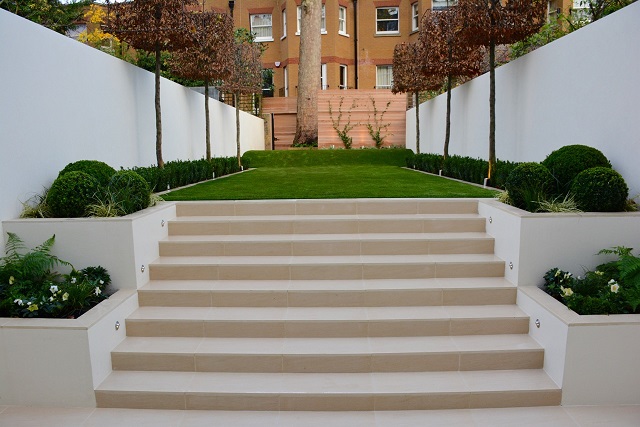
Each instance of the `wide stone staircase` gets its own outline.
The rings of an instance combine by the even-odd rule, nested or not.
[[[375,200],[203,202],[178,203],[178,218],[169,222],[169,238],[160,242],[160,258],[149,266],[151,281],[139,290],[140,307],[126,321],[127,337],[112,353],[113,373],[95,390],[98,407],[274,411],[367,411],[560,405],[561,391],[542,369],[544,349],[528,336],[529,318],[515,304],[517,289],[503,278],[505,263],[493,254],[493,239],[485,233],[485,219],[478,215],[476,200]]]

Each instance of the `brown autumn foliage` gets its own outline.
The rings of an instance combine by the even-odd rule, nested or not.
[[[431,68],[425,63],[426,59],[424,52],[424,45],[416,43],[402,43],[395,46],[393,60],[393,80],[392,93],[411,93],[416,95],[416,152],[420,155],[420,150],[419,101],[418,96],[419,92],[440,89],[443,83],[442,75],[430,74]]]
[[[173,73],[184,78],[204,81],[205,91],[205,134],[206,156],[207,160],[211,159],[210,127],[209,112],[209,83],[222,80],[231,75],[233,64],[233,54],[235,46],[233,31],[233,22],[230,15],[213,12],[190,14],[195,30],[193,36],[194,42],[193,46],[180,49],[174,52],[169,63]]]
[[[496,165],[495,138],[495,51],[496,45],[514,43],[536,33],[545,22],[548,2],[540,0],[510,0],[503,2],[499,0],[459,0],[457,8],[460,14],[462,33],[465,39],[471,44],[487,46],[489,50],[490,96],[489,159],[489,181],[495,173]]]
[[[233,93],[236,112],[236,140],[238,165],[241,166],[240,128],[239,113],[239,95],[246,94],[260,93],[262,88],[262,74],[261,51],[259,46],[253,43],[236,39],[232,55],[233,64],[231,74],[223,81],[222,91]]]
[[[125,41],[135,48],[154,52],[156,61],[155,76],[156,143],[156,149],[157,167],[164,168],[164,161],[162,157],[162,129],[160,99],[160,59],[161,51],[172,51],[192,45],[195,29],[187,11],[198,6],[197,0],[134,0],[117,3],[112,3],[107,0],[107,21],[105,25],[106,31]]]
[[[443,10],[427,10],[423,16],[419,39],[423,49],[425,57],[424,63],[430,75],[437,75],[446,80],[447,102],[445,137],[443,156],[446,161],[449,155],[449,151],[451,120],[451,92],[453,80],[463,78],[472,78],[482,73],[482,64],[484,53],[482,47],[471,43],[462,36],[461,15],[456,7],[451,7]]]

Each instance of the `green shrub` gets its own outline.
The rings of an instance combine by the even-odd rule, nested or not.
[[[53,183],[47,194],[47,204],[53,217],[67,217],[69,218],[82,217],[86,215],[87,206],[95,202],[100,190],[99,182],[93,177],[85,172],[77,171],[72,171],[59,176]]]
[[[514,206],[533,212],[537,210],[539,201],[548,197],[553,187],[553,177],[547,168],[538,163],[528,162],[517,166],[509,175],[506,182],[506,187],[511,201]]]
[[[147,183],[140,175],[133,171],[126,170],[122,170],[113,175],[109,183],[109,191],[113,194],[122,210],[123,214],[129,214],[144,209],[149,206],[151,192]]]
[[[559,194],[566,193],[570,187],[573,179],[581,172],[587,169],[600,166],[602,167],[611,168],[611,164],[604,154],[595,148],[583,145],[568,145],[552,152],[542,163],[551,173],[557,181],[557,190]]]
[[[579,209],[589,212],[617,212],[624,211],[629,191],[626,183],[621,175],[614,170],[604,167],[594,167],[586,170],[578,174],[573,181],[570,192],[573,194]]]
[[[93,177],[103,186],[107,186],[112,176],[116,171],[110,166],[103,162],[95,160],[81,160],[68,164],[65,168],[61,170],[58,176],[64,175],[66,173],[74,171],[79,171],[87,173]]]

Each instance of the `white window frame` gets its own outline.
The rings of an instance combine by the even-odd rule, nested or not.
[[[376,89],[391,89],[393,85],[393,70],[392,65],[381,65],[376,67]],[[389,76],[389,82],[381,82],[383,76],[386,81]],[[390,76],[387,75],[390,71]],[[382,74],[384,69],[384,75]]]
[[[321,90],[326,90],[328,89],[327,76],[327,65],[328,64],[325,63],[321,64]]]
[[[419,29],[419,4],[416,2],[411,5],[412,15],[412,32],[414,31],[418,31]]]
[[[286,9],[283,9],[282,12],[282,35],[280,39],[281,40],[283,40],[287,35],[287,16]]]
[[[284,96],[287,97],[289,96],[289,83],[288,68],[286,65],[284,68]]]
[[[443,10],[448,9],[448,8],[453,6],[457,6],[457,0],[432,0],[432,10]]]
[[[376,13],[375,17],[376,21],[376,34],[393,34],[395,35],[400,33],[400,7],[380,7],[376,9]],[[382,19],[378,18],[378,12],[383,10],[387,10],[389,11],[393,9],[395,9],[396,13],[396,19]],[[397,24],[397,30],[392,30],[388,31],[384,30],[378,30],[378,24],[381,22],[393,22],[394,20]]]
[[[273,41],[273,19],[272,14],[250,14],[250,24],[251,32],[255,35],[254,42],[266,42]],[[271,21],[270,25],[261,25],[256,27],[254,24],[254,17],[266,17],[269,16]],[[258,36],[254,29],[255,28],[270,28],[270,36]]]
[[[327,34],[326,27],[326,11],[324,3],[322,6],[321,17],[321,34]],[[295,34],[296,35],[300,36],[301,20],[301,6],[297,6],[296,10],[297,16],[297,30]]]
[[[347,32],[347,8],[343,6],[339,6],[338,15],[338,34],[346,36],[349,36]]]
[[[339,84],[339,89],[345,90],[348,89],[348,69],[347,65],[341,64],[339,66],[340,76],[339,74],[340,81],[341,81],[345,84]]]

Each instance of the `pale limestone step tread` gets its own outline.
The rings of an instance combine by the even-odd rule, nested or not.
[[[333,322],[344,321],[424,320],[471,319],[475,320],[488,319],[527,319],[527,315],[515,305],[487,305],[485,306],[420,306],[398,307],[140,307],[128,317],[128,320],[163,321],[179,320],[202,321],[309,321]]]
[[[265,395],[327,395],[350,396],[365,394],[392,395],[404,394],[489,393],[503,392],[514,393],[525,391],[559,391],[558,387],[540,368],[531,370],[419,372],[329,373],[237,373],[130,371],[114,371],[96,388],[96,392],[136,392],[196,394],[235,394],[256,396]]]
[[[503,260],[492,254],[435,254],[431,255],[355,255],[333,256],[173,256],[162,256],[154,261],[150,266],[168,266],[177,265],[181,266],[190,265],[194,266],[200,265],[317,265],[338,264],[342,265],[365,264],[378,265],[401,264],[448,264],[471,263],[503,263]]]
[[[397,241],[423,241],[421,240],[434,241],[465,240],[493,240],[493,237],[484,232],[453,232],[431,233],[374,233],[332,234],[293,234],[235,235],[169,235],[159,243],[221,242],[295,242],[318,241],[328,242],[335,241]]]
[[[448,213],[444,214],[440,213],[436,214],[401,213],[399,214],[352,214],[342,215],[338,214],[332,215],[269,215],[215,216],[179,216],[171,220],[170,223],[226,222],[261,222],[266,223],[287,221],[298,222],[322,222],[343,221],[347,220],[352,221],[374,221],[378,222],[393,221],[420,220],[445,220],[468,219],[485,219],[477,213]]]
[[[416,279],[365,279],[343,280],[152,280],[139,289],[139,292],[200,292],[204,291],[221,292],[239,292],[292,291],[329,292],[374,290],[379,291],[428,290],[505,289],[516,289],[516,287],[505,279],[498,277],[478,278],[438,278]]]
[[[469,353],[482,352],[523,351],[542,350],[541,346],[529,336],[524,334],[506,335],[423,337],[374,337],[336,338],[199,338],[177,337],[173,338],[159,337],[128,337],[112,351],[117,354],[128,353],[148,353],[164,355],[226,355],[346,355],[446,353],[460,352]]]

